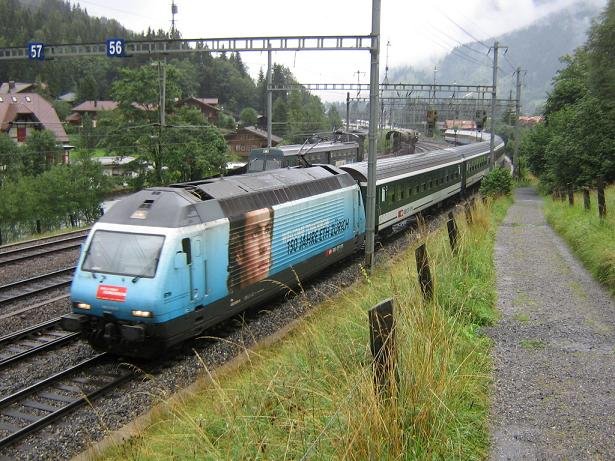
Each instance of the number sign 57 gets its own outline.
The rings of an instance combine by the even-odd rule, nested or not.
[[[28,44],[28,58],[32,60],[44,60],[44,44],[42,43],[38,43],[32,42]]]
[[[120,57],[124,56],[125,44],[125,39],[106,39],[107,57]]]

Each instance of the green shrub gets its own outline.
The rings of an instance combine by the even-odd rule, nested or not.
[[[513,182],[512,177],[508,169],[500,168],[496,168],[488,173],[482,180],[480,191],[483,196],[497,197],[511,194]]]

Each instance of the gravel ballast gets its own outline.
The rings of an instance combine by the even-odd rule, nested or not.
[[[497,275],[498,305],[502,318],[498,324],[487,331],[494,341],[494,370],[493,397],[490,421],[492,443],[491,460],[524,459],[615,459],[615,393],[612,382],[615,371],[615,303],[604,288],[595,282],[562,241],[546,223],[541,199],[533,189],[521,188],[516,191],[516,200],[498,232],[494,257]]]

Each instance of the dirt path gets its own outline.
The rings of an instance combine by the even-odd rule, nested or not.
[[[615,302],[604,289],[596,283],[545,221],[541,199],[533,189],[523,188],[516,191],[516,200],[499,230],[496,243],[495,260],[497,276],[498,304],[502,317],[499,323],[486,331],[494,340],[494,380],[490,424],[492,443],[491,460],[539,459],[594,460],[615,459]]]

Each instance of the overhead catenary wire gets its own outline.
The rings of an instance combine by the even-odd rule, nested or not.
[[[432,24],[429,25],[430,29],[431,28],[442,35],[455,42],[460,46],[481,56],[485,57],[488,55],[485,53],[477,50],[468,45],[469,44],[464,43],[441,30]]]
[[[439,8],[435,2],[434,1],[434,6],[439,10],[442,15],[462,31],[476,42],[484,46],[487,50],[491,48],[482,41],[477,38],[463,27],[456,22],[447,15],[443,10]]]

